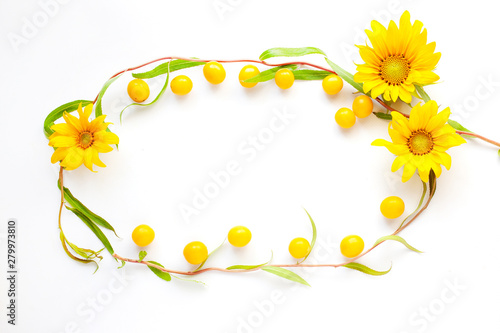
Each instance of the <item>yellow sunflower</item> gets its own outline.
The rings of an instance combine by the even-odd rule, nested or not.
[[[429,101],[423,105],[419,104],[412,108],[409,119],[405,118],[401,113],[395,111],[391,112],[392,120],[389,126],[389,134],[393,142],[389,142],[382,139],[375,140],[371,145],[378,146],[385,146],[389,151],[397,156],[392,165],[391,170],[394,172],[404,166],[402,181],[405,182],[411,178],[417,169],[421,179],[425,182],[429,182],[429,173],[432,168],[437,178],[442,173],[441,164],[449,170],[451,166],[451,157],[446,152],[447,149],[467,142],[460,136],[456,132],[447,122],[450,115],[450,109],[447,108],[437,114],[438,106],[435,101]]]
[[[439,76],[433,72],[442,54],[434,52],[436,46],[435,42],[427,44],[427,32],[422,23],[418,20],[411,24],[409,11],[405,11],[400,18],[399,29],[394,21],[390,22],[387,29],[377,21],[372,21],[371,26],[373,31],[365,30],[373,47],[358,45],[360,55],[366,64],[357,65],[357,72],[354,76],[354,80],[359,83],[363,83],[363,89],[365,93],[371,92],[372,99],[382,95],[385,100],[395,101],[399,98],[405,102],[410,103],[415,89],[415,85],[421,86],[433,83],[439,80]]]
[[[78,108],[79,119],[65,111],[63,116],[65,123],[56,124],[51,127],[54,132],[49,138],[49,146],[57,148],[51,158],[51,162],[55,163],[59,161],[61,166],[68,170],[73,170],[84,164],[89,170],[93,171],[93,164],[102,167],[106,166],[99,158],[98,154],[109,152],[113,150],[109,145],[119,143],[118,135],[105,131],[110,123],[104,123],[106,116],[101,115],[89,123],[89,117],[92,112],[93,104],[88,104],[83,111],[81,103]]]

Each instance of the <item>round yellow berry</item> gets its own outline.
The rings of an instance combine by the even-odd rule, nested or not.
[[[184,75],[179,75],[172,80],[170,86],[173,93],[177,95],[185,95],[189,93],[192,90],[193,84],[190,78]]]
[[[148,85],[144,80],[140,79],[135,79],[130,81],[127,87],[127,91],[129,96],[134,102],[139,103],[143,102],[144,101],[148,98],[150,94],[150,90]]]
[[[356,235],[349,235],[344,238],[341,242],[340,247],[341,253],[346,257],[351,258],[356,257],[361,254],[364,248],[364,242],[362,238]]]
[[[183,250],[183,254],[187,262],[194,265],[198,265],[205,261],[208,257],[208,252],[207,248],[203,243],[198,241],[194,241],[187,244]]]
[[[244,81],[253,77],[259,74],[260,72],[258,68],[256,66],[252,65],[245,65],[241,70],[239,74],[239,81],[242,86],[246,88],[251,88],[257,85],[257,82],[253,83],[244,82]]]
[[[132,235],[132,239],[136,245],[141,246],[139,247],[144,247],[148,245],[154,240],[155,236],[154,230],[149,226],[144,224],[138,226],[133,230]]]
[[[340,127],[345,128],[350,128],[354,125],[356,121],[356,117],[353,111],[347,108],[341,108],[336,112],[335,116],[335,120]]]
[[[309,241],[304,238],[299,237],[292,240],[289,245],[289,252],[292,256],[293,257],[297,259],[303,258],[308,255],[311,250],[311,247]]]
[[[230,230],[228,234],[228,240],[230,244],[236,247],[244,247],[250,242],[252,235],[249,229],[243,226],[236,226],[231,229]]]
[[[338,75],[334,74],[330,75],[329,75],[323,79],[322,84],[323,89],[326,93],[330,95],[334,95],[341,91],[343,87],[343,80]]]
[[[294,76],[293,72],[289,69],[285,68],[282,68],[275,73],[275,82],[279,88],[284,89],[289,89],[293,84],[295,79]]]
[[[369,116],[372,112],[373,110],[373,102],[371,98],[365,95],[360,95],[354,99],[352,106],[352,109],[355,115],[359,118],[365,118]]]
[[[214,61],[210,61],[204,65],[203,71],[204,75],[208,82],[212,83],[213,84],[219,84],[223,82],[226,76],[226,73],[224,67],[219,63]]]
[[[391,196],[384,199],[381,204],[380,207],[381,212],[386,218],[393,219],[400,217],[404,212],[405,208],[404,201],[400,198],[396,196]]]

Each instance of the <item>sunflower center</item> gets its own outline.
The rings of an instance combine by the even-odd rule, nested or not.
[[[390,56],[381,62],[379,70],[379,75],[384,81],[390,85],[399,85],[403,83],[407,78],[411,68],[409,63],[407,59],[402,55],[393,55],[395,56]]]
[[[412,133],[408,139],[407,145],[411,153],[415,155],[423,155],[427,154],[432,151],[434,145],[433,140],[431,134],[423,130],[419,130]]]
[[[85,149],[91,146],[93,146],[92,145],[94,141],[93,135],[89,132],[82,132],[80,135],[79,139],[79,143],[81,147]]]

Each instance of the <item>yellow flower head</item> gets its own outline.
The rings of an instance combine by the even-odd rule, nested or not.
[[[365,93],[371,92],[372,99],[382,95],[385,100],[395,101],[399,98],[405,102],[410,103],[415,89],[415,85],[426,85],[438,81],[440,77],[433,72],[442,54],[434,52],[436,46],[435,42],[427,44],[427,31],[423,27],[423,23],[417,20],[411,25],[409,12],[405,11],[400,19],[399,28],[393,20],[387,29],[376,21],[372,21],[371,26],[373,31],[365,30],[372,46],[358,46],[361,56],[365,63],[357,66],[357,72],[354,76],[354,80],[359,83],[363,83],[363,89]]]
[[[89,117],[92,112],[93,104],[88,104],[83,111],[81,103],[78,108],[79,119],[65,111],[63,117],[66,123],[55,124],[51,128],[54,132],[49,138],[49,146],[57,148],[51,158],[52,164],[60,161],[60,165],[68,170],[73,170],[84,164],[88,169],[92,171],[93,164],[102,167],[106,166],[99,158],[98,154],[109,152],[113,150],[109,145],[119,143],[119,139],[117,135],[106,131],[109,123],[104,123],[106,115],[101,115],[89,123]]]
[[[467,142],[460,136],[456,132],[447,122],[450,115],[450,109],[448,108],[438,113],[438,104],[434,101],[429,101],[423,105],[419,104],[412,108],[409,119],[405,118],[401,113],[395,111],[391,112],[392,120],[389,126],[389,134],[393,143],[380,139],[375,140],[371,145],[378,146],[385,146],[389,151],[397,156],[392,165],[391,170],[394,172],[404,166],[402,181],[405,182],[411,178],[417,169],[421,179],[425,182],[429,182],[429,173],[432,168],[437,178],[442,173],[441,165],[443,165],[449,170],[451,166],[451,157],[446,152],[447,149]]]

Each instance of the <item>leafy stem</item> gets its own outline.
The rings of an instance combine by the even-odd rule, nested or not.
[[[322,267],[327,267],[336,268],[348,265],[365,256],[381,244],[387,240],[382,240],[371,247],[356,257],[350,259],[342,263],[336,264],[306,264],[302,263],[292,264],[268,264],[256,266],[254,268],[246,269],[231,269],[216,267],[212,267],[191,271],[182,271],[165,268],[157,265],[148,261],[125,258],[115,253],[113,256],[117,259],[127,262],[134,263],[140,263],[167,273],[189,276],[201,274],[210,271],[219,271],[229,273],[241,273],[262,270],[267,267],[293,268]],[[429,186],[424,182],[424,196],[427,192],[428,197],[424,205],[416,212],[414,216],[405,223],[404,223],[391,234],[393,236],[398,234],[411,224],[420,216],[423,211],[427,209],[434,195],[436,187],[436,178],[431,170],[431,174],[429,178]]]

